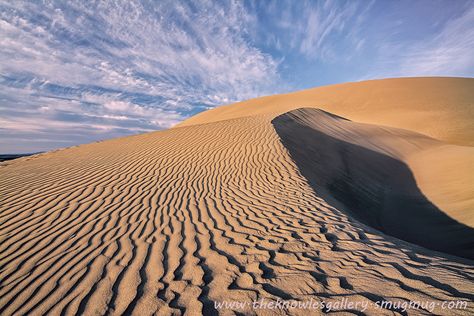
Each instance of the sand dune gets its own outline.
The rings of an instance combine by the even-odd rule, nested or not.
[[[319,108],[354,121],[401,128],[421,133],[428,136],[454,144],[474,146],[474,129],[472,125],[474,118],[474,78],[452,78],[432,77],[430,78],[399,78],[348,83],[326,86],[287,94],[267,96],[220,107],[200,113],[183,122],[177,126],[186,126],[260,114],[270,113],[276,116],[298,108],[307,107]]]
[[[302,96],[292,108],[269,110],[271,101],[261,110],[227,114],[229,107],[203,114],[173,129],[79,146],[0,163],[0,315],[83,314],[186,315],[215,314],[308,315],[308,310],[253,309],[248,306],[238,310],[217,309],[215,304],[224,301],[251,302],[257,300],[308,300],[317,298],[334,303],[341,299],[371,302],[364,314],[378,315],[408,314],[397,308],[378,310],[374,304],[379,300],[426,301],[464,300],[469,302],[467,309],[454,311],[435,309],[436,314],[473,314],[474,264],[471,260],[435,251],[389,236],[370,226],[371,213],[391,214],[375,195],[374,201],[384,206],[376,209],[370,199],[364,198],[365,203],[355,208],[341,195],[327,189],[333,173],[340,174],[340,150],[352,150],[385,166],[388,158],[404,165],[413,173],[409,188],[395,187],[394,193],[423,198],[439,212],[457,222],[452,231],[435,223],[428,227],[458,250],[463,247],[455,229],[472,225],[472,216],[464,212],[473,200],[466,200],[472,188],[465,172],[470,167],[471,147],[455,146],[449,143],[468,144],[473,130],[466,127],[468,110],[461,104],[450,104],[455,110],[444,118],[447,122],[455,116],[460,126],[435,132],[424,119],[425,111],[417,117],[421,126],[389,118],[376,123],[404,128],[411,124],[415,127],[409,131],[356,123],[356,110],[350,122],[318,110],[304,109],[285,113],[302,107]],[[453,83],[458,79],[419,79],[422,86],[446,81],[445,90],[451,101],[466,98],[472,102],[470,94]],[[455,164],[464,174],[458,182],[448,174],[430,175],[426,161],[441,173],[455,156]],[[305,149],[295,139],[299,128],[310,130],[314,137]],[[377,90],[367,94],[366,105],[380,102]],[[422,91],[409,97],[429,103],[432,97]],[[372,185],[379,184],[363,172],[357,180]],[[391,227],[384,221],[379,228],[391,233],[404,227]],[[402,213],[401,220],[419,220],[416,214]],[[384,115],[381,111],[361,122],[371,122]],[[446,185],[433,186],[432,179],[446,179]],[[459,85],[472,86],[472,80],[459,79]],[[467,184],[458,197],[452,189],[457,185],[461,188]],[[425,308],[409,314],[433,314]],[[442,119],[449,106],[436,112]],[[421,131],[444,142],[415,133]],[[446,198],[430,199],[447,191]],[[313,315],[328,312],[313,310]],[[348,308],[347,313],[361,314]],[[207,122],[203,119],[208,115],[213,118]],[[458,88],[466,94],[459,97]],[[471,245],[466,254],[473,254]],[[321,176],[321,182],[311,176]],[[416,193],[419,184],[424,188]]]
[[[474,148],[446,144],[421,134],[404,130],[352,122],[317,109],[305,108],[291,111],[274,119],[273,124],[277,132],[304,176],[308,179],[319,196],[324,196],[326,200],[333,198],[346,205],[344,209],[364,222],[393,236],[433,249],[469,258],[474,260],[474,194],[471,187],[474,182],[473,164],[474,160]],[[429,200],[430,196],[440,197],[438,202]],[[424,182],[415,180],[428,177]]]

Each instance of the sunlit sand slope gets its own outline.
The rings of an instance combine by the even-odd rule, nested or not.
[[[199,114],[183,122],[178,126],[185,126],[211,122],[259,114],[271,113],[276,116],[295,109],[305,107],[319,108],[354,121],[396,127],[414,131],[451,143],[462,145],[474,145],[474,78],[453,78],[433,77],[431,78],[399,78],[367,81],[326,86],[287,94],[268,96],[254,99],[216,108]]]
[[[279,314],[308,315],[308,310],[252,310],[247,306],[235,312],[223,309],[217,310],[215,304],[224,300],[250,303],[255,300],[297,299],[302,301],[311,299],[365,301],[372,302],[365,314],[392,315],[396,310],[376,310],[374,304],[382,299],[428,301],[469,300],[468,309],[455,312],[468,315],[474,313],[473,299],[474,265],[472,261],[428,250],[385,235],[356,221],[335,203],[323,199],[307,180],[272,124],[273,113],[174,129],[80,146],[11,161],[0,165],[0,315],[83,314],[185,315]],[[431,314],[426,308],[415,314]],[[450,312],[436,309],[437,315]]]

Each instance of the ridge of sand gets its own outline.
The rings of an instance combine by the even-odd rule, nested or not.
[[[262,97],[215,108],[198,114],[177,125],[178,126],[187,126],[267,113],[277,116],[298,108],[307,107],[319,108],[354,121],[394,127],[410,130],[453,144],[474,146],[474,78],[428,77],[417,77],[415,78],[396,78],[355,82],[325,86],[291,93]]]
[[[301,108],[278,116],[272,122],[283,143],[288,150],[304,176],[308,179],[319,196],[324,196],[326,200],[335,198],[347,206],[343,208],[370,225],[396,237],[433,249],[469,258],[474,259],[474,176],[472,172],[474,164],[474,148],[470,147],[450,145],[420,134],[404,130],[354,122],[314,108]],[[436,197],[432,202],[429,197]]]
[[[383,299],[428,301],[463,300],[469,302],[468,309],[454,312],[467,315],[474,313],[473,298],[474,265],[472,261],[428,250],[383,234],[358,222],[317,195],[300,171],[271,123],[275,115],[263,114],[100,142],[14,160],[0,165],[0,315],[82,314],[187,315],[235,314],[230,310],[215,310],[215,302],[289,299],[308,300],[317,298],[332,302],[341,299],[375,302]],[[243,314],[308,314],[307,310],[245,310],[237,311]],[[365,314],[379,315],[404,314],[401,310],[376,310],[371,304]],[[425,309],[416,311],[423,316],[433,314]],[[436,313],[447,313],[437,308]]]

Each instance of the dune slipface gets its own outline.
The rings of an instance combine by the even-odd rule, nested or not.
[[[472,163],[474,163],[474,148],[449,145],[426,136],[405,130],[352,122],[318,109],[305,108],[291,111],[275,118],[272,122],[283,143],[305,177],[312,185],[319,196],[324,196],[326,200],[336,199],[346,205],[344,209],[369,225],[397,237],[436,250],[474,259],[474,228],[471,227],[474,207],[473,193],[469,190],[473,182]],[[444,157],[444,164],[452,168],[447,173],[437,169],[437,175],[429,176],[440,185],[444,183],[445,192],[431,195],[456,195],[457,199],[443,203],[444,210],[440,208],[426,196],[433,188],[426,189],[416,181],[416,174],[430,174],[433,170],[432,157]],[[420,160],[424,163],[413,164],[412,160]],[[452,172],[454,167],[463,169],[457,172]],[[461,200],[462,206],[456,205]]]
[[[318,92],[309,95],[315,102],[310,106],[326,110],[298,109],[309,105],[295,103],[290,108],[252,105],[238,115],[219,114],[241,106],[237,105],[211,111],[173,129],[79,146],[5,162],[0,165],[0,315],[80,314],[143,315],[281,314],[308,315],[308,309],[254,309],[253,301],[297,300],[303,302],[311,300],[368,302],[365,314],[411,314],[395,306],[379,309],[375,303],[385,300],[435,302],[459,300],[467,302],[467,308],[458,310],[418,309],[412,314],[473,314],[474,264],[472,260],[429,249],[448,250],[455,254],[470,257],[473,245],[458,239],[472,230],[472,183],[467,172],[472,163],[469,143],[473,130],[466,127],[471,117],[473,80],[451,79],[415,79],[422,91],[410,90],[409,96],[398,96],[398,102],[410,97],[427,104],[433,99],[425,90],[445,84],[445,102],[457,110],[446,116],[447,121],[456,118],[468,137],[457,128],[436,132],[435,126],[426,122],[418,129],[389,117],[380,123],[405,130],[362,124],[353,116],[333,111],[351,122],[331,114],[314,97]],[[428,221],[427,230],[437,234],[435,241],[447,240],[448,248],[438,248],[427,238],[416,239],[416,225],[425,230],[424,222],[411,213],[399,213],[397,218],[407,224],[410,243],[388,235],[403,237],[403,226],[394,226],[383,216],[392,214],[390,194],[400,194],[411,199],[402,203],[409,206],[418,203],[427,208],[422,214],[448,221],[449,227]],[[390,93],[394,83],[404,92],[406,79],[362,83],[354,84],[374,92],[366,95],[365,107],[375,107],[382,94]],[[364,97],[342,85],[333,87],[336,98],[323,94],[319,97],[332,104],[350,107],[351,100],[343,97],[357,94],[359,103]],[[347,151],[380,167],[373,173],[359,160],[344,164]],[[377,178],[386,168],[400,170],[403,176],[386,182]],[[457,180],[444,170],[451,160],[460,169]],[[391,187],[388,200],[375,189]],[[436,115],[442,117],[450,107],[440,105]],[[375,124],[382,111],[362,122]],[[428,163],[441,173],[434,178],[428,171]],[[432,179],[445,179],[442,188],[433,186]],[[232,308],[221,307],[223,302],[241,302]],[[329,310],[314,309],[311,314],[323,314]],[[348,313],[361,313],[353,308],[345,308]],[[400,107],[401,116],[416,112],[406,112]]]

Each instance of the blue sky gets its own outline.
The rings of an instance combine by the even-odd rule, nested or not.
[[[0,1],[0,153],[17,153],[43,151],[120,136],[167,128],[198,112],[224,104],[259,96],[342,82],[401,76],[457,76],[472,77],[474,73],[474,2],[457,0],[397,1],[256,1],[72,1]]]

